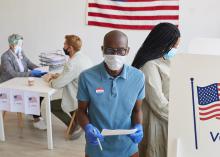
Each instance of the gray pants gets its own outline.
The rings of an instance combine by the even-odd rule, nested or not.
[[[55,100],[51,101],[51,112],[59,119],[68,127],[70,123],[71,119],[71,118],[67,113],[62,110],[61,106],[61,102],[62,100],[60,99]],[[73,111],[69,113],[71,114],[69,115],[73,115],[74,111]]]

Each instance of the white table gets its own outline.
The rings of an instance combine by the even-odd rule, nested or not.
[[[46,100],[47,105],[46,106],[46,113],[47,129],[47,133],[48,149],[53,149],[52,126],[51,117],[51,105],[50,103],[51,97],[57,90],[50,87],[49,86],[47,82],[46,82],[41,78],[35,78],[35,82],[33,86],[28,86],[28,78],[22,77],[17,77],[0,84],[0,88],[6,88],[22,90],[39,93],[40,96],[45,98]],[[1,141],[5,141],[4,124],[3,117],[3,113],[4,112],[0,111],[0,139]]]

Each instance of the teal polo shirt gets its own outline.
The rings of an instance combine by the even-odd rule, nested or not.
[[[77,99],[81,101],[89,101],[88,113],[89,119],[91,124],[98,128],[100,132],[104,129],[130,129],[132,126],[132,122],[131,117],[133,109],[137,100],[141,100],[145,97],[144,74],[139,70],[128,65],[124,65],[123,69],[120,75],[114,78],[108,74],[105,68],[104,62],[81,73],[79,80]],[[108,136],[104,137],[104,141],[102,143],[103,151],[100,150],[99,146],[93,146],[86,142],[86,154],[90,157],[129,157],[138,151],[137,143],[135,145],[127,135],[123,135],[121,136]]]

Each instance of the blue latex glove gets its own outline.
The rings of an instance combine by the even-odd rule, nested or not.
[[[136,124],[133,129],[137,129],[137,131],[135,133],[128,135],[133,142],[136,143],[140,143],[142,141],[143,135],[143,128],[141,124]]]
[[[85,131],[85,133],[86,141],[90,144],[94,145],[98,145],[97,137],[100,141],[100,142],[104,140],[104,138],[101,134],[99,130],[91,124],[90,123],[86,125],[84,129]]]
[[[40,77],[46,74],[48,72],[42,72],[39,70],[32,70],[31,72],[31,76],[36,77]]]

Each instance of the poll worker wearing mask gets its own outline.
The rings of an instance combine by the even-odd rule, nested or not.
[[[125,64],[126,58],[129,51],[127,36],[122,31],[113,30],[105,35],[102,48],[104,60],[105,61],[81,73],[79,80],[79,85],[77,97],[79,104],[77,117],[81,126],[85,131],[86,145],[85,154],[86,152],[86,157],[134,157],[138,157],[138,144],[142,139],[143,134],[142,123],[142,112],[141,108],[142,100],[145,96],[144,91],[144,76],[141,71]],[[128,135],[107,136],[103,137],[101,133],[102,129],[136,129],[135,133]],[[101,151],[98,140],[101,143],[103,150]]]
[[[170,60],[175,56],[179,42],[180,37],[180,33],[178,29],[175,25],[168,23],[161,23],[154,27],[153,29],[147,37],[142,45],[138,51],[132,64],[135,67],[142,70],[145,75],[146,96],[143,102],[142,108],[143,110],[143,114],[144,138],[140,144],[139,148],[140,157],[167,157],[167,147],[168,125],[168,116],[169,94],[170,70]]]
[[[74,35],[66,35],[65,38],[64,46],[63,51],[64,49],[65,54],[69,56],[69,58],[68,62],[64,65],[64,69],[62,73],[60,74],[48,74],[43,77],[49,82],[49,83],[51,87],[59,89],[62,88],[63,90],[63,94],[62,99],[54,100],[51,103],[51,109],[53,114],[58,118],[68,127],[70,123],[71,119],[71,117],[78,107],[78,103],[76,97],[77,92],[78,88],[78,78],[81,72],[93,66],[91,61],[84,53],[80,52],[81,46],[82,46],[82,42],[80,38],[78,36]],[[72,139],[75,139],[79,137],[83,132],[79,125],[77,125],[77,121],[76,120],[74,124],[72,127],[71,131]]]
[[[1,59],[1,69],[0,82],[2,82],[6,81],[15,77],[40,77],[46,73],[38,70],[33,70],[38,67],[38,66],[31,62],[25,55],[22,48],[23,44],[23,38],[21,35],[15,34],[13,34],[8,37],[9,47],[9,49],[4,53],[2,54]],[[33,124],[35,128],[42,130],[46,130],[46,126],[43,120],[40,116],[35,115],[33,116],[34,120]]]
[[[21,35],[15,34],[13,34],[8,37],[9,47],[9,49],[4,53],[2,54],[1,59],[1,69],[0,82],[2,82],[6,81],[15,77],[31,77],[29,76],[36,77],[40,77],[46,73],[44,73],[38,70],[33,70],[38,67],[38,66],[32,63],[25,55],[22,48],[23,42],[23,38]]]

